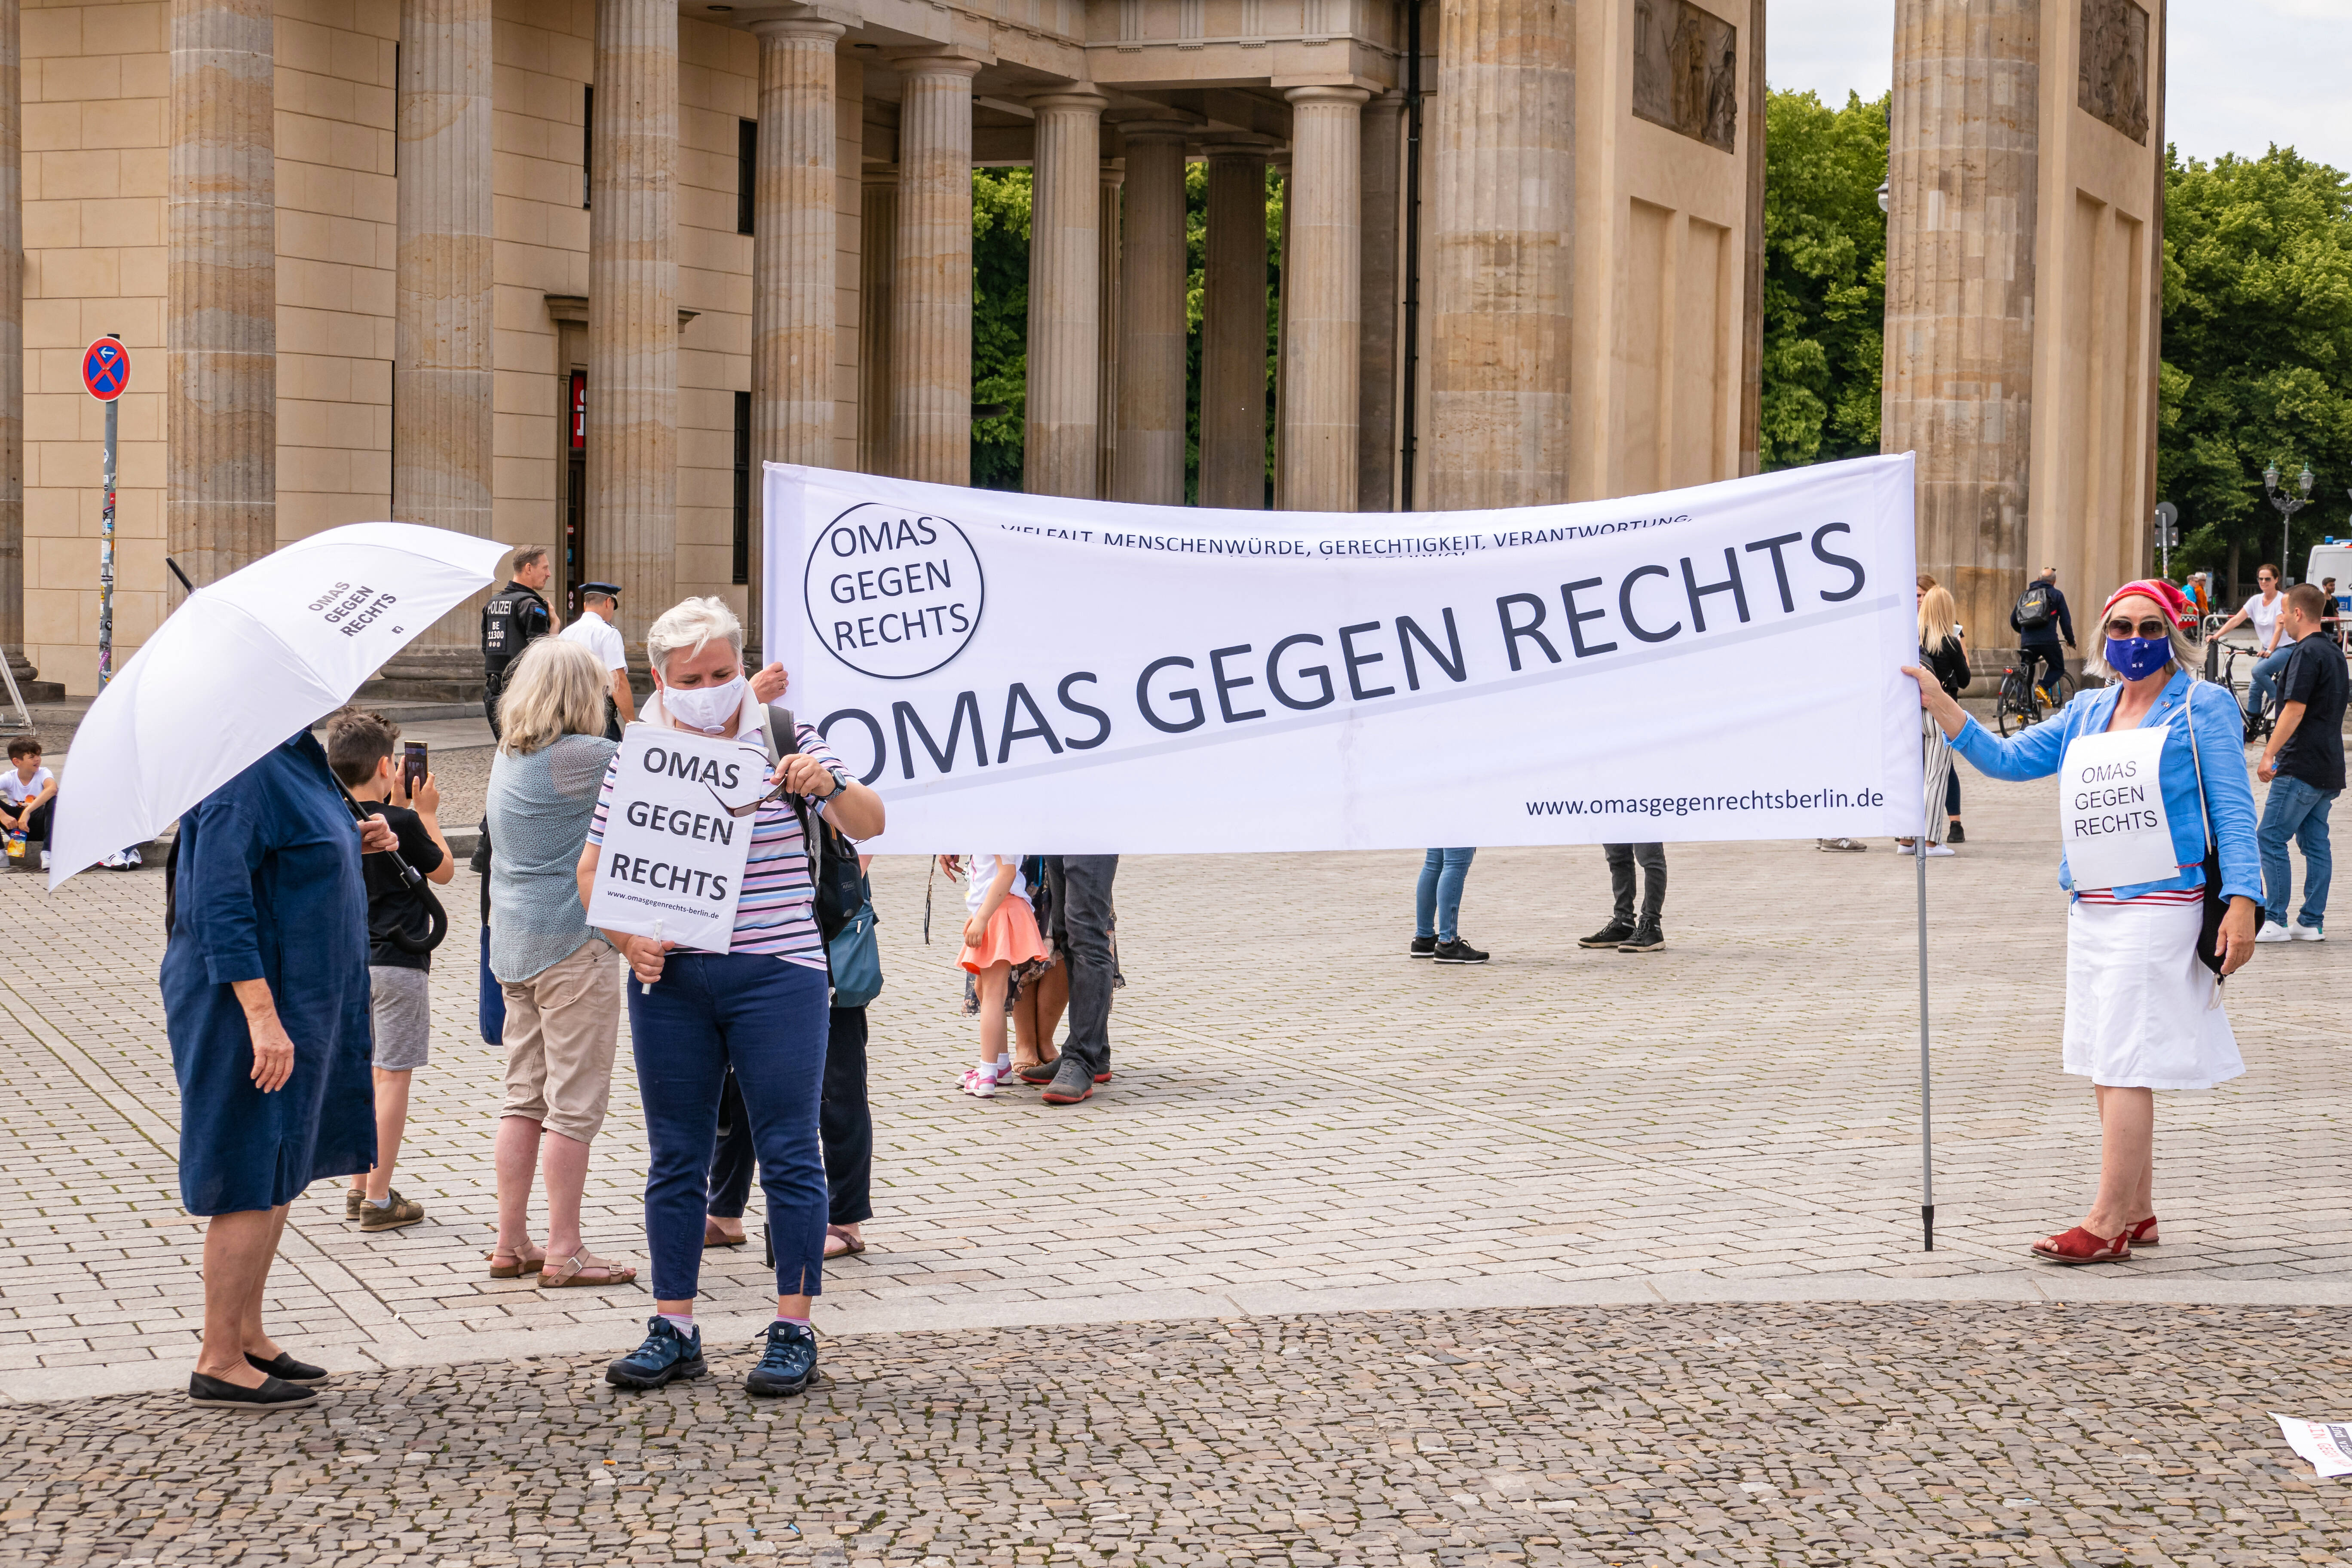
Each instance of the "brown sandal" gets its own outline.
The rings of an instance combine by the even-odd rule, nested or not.
[[[634,1267],[615,1265],[605,1261],[591,1259],[584,1248],[554,1268],[543,1270],[539,1277],[540,1289],[573,1288],[597,1288],[629,1284],[635,1280],[637,1271]]]
[[[824,1256],[826,1261],[861,1254],[866,1250],[866,1246],[845,1227],[830,1224],[826,1227],[828,1243],[837,1240],[844,1244],[840,1252],[826,1250]]]
[[[541,1272],[546,1260],[543,1255],[536,1258],[516,1254],[499,1252],[495,1249],[483,1255],[489,1265],[488,1277],[497,1279],[514,1279]],[[503,1257],[512,1260],[503,1265],[497,1260]]]
[[[721,1229],[715,1219],[707,1216],[703,1244],[704,1249],[743,1247],[748,1244],[748,1234],[738,1236],[730,1236]]]

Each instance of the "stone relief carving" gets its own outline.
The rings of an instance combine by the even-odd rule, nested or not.
[[[1687,0],[1634,0],[1633,110],[1638,117],[1666,127],[1728,153],[1735,149],[1738,107],[1737,28]]]
[[[2150,128],[2147,98],[2148,15],[2134,0],[2082,0],[2077,107],[2145,146]]]

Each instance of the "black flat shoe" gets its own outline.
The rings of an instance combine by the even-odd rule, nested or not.
[[[189,1401],[194,1405],[260,1414],[316,1403],[318,1396],[314,1390],[290,1384],[274,1375],[266,1376],[260,1386],[249,1388],[199,1373],[191,1373],[188,1392]]]
[[[326,1369],[297,1360],[289,1352],[281,1352],[275,1359],[266,1361],[247,1352],[245,1359],[255,1369],[289,1384],[323,1384],[329,1381],[330,1374]]]

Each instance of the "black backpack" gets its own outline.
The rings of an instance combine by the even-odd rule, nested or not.
[[[2037,582],[2030,586],[2016,603],[2014,619],[2021,629],[2028,631],[2044,629],[2053,623],[2054,616],[2053,593],[2049,584]]]
[[[866,901],[864,877],[855,847],[803,796],[795,792],[786,795],[803,828],[808,850],[814,894],[813,909],[822,937],[828,945],[849,923]],[[797,724],[791,710],[772,704],[767,707],[767,739],[772,763],[798,752]]]

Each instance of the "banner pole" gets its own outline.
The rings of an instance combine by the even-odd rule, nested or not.
[[[1921,1207],[1924,1251],[1933,1252],[1935,1207],[1933,1180],[1930,1066],[1930,1037],[1926,863],[1928,841],[1924,829],[1916,851],[1917,925],[1920,1008],[1920,1091],[1923,1200]]]

